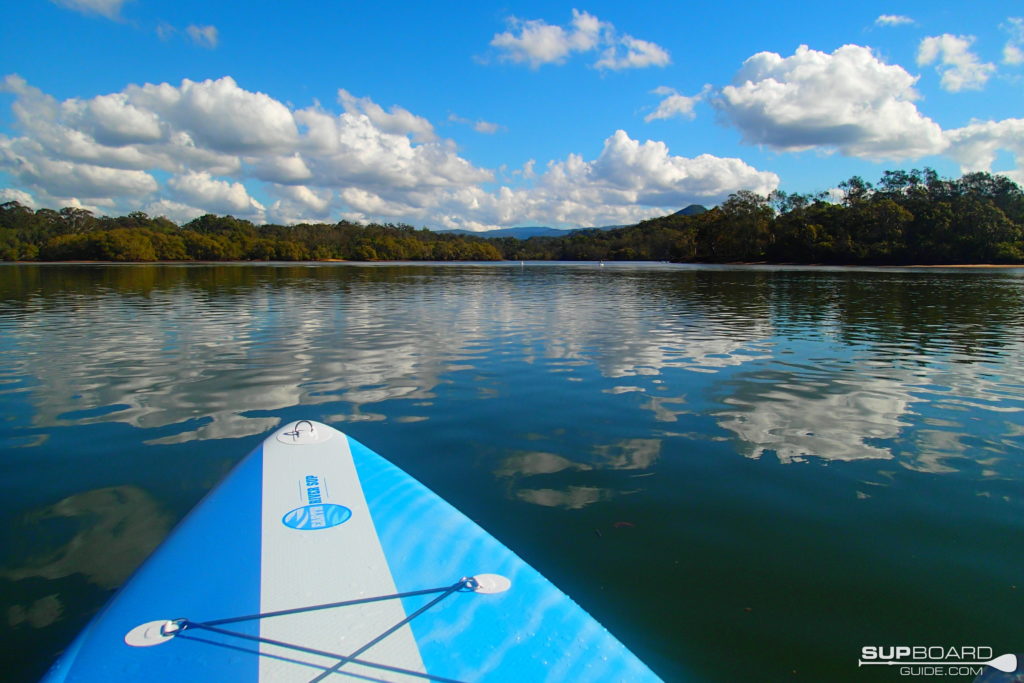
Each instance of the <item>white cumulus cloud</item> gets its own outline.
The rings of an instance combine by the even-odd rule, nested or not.
[[[329,190],[315,190],[302,185],[274,185],[271,192],[280,198],[268,208],[268,218],[273,222],[287,225],[316,220],[327,221],[331,219],[333,192]]]
[[[592,15],[574,9],[572,21],[569,28],[549,24],[543,20],[521,20],[513,17],[508,20],[510,30],[496,35],[492,38],[491,45],[504,51],[501,58],[519,63],[527,62],[533,69],[547,63],[562,63],[571,52],[584,52],[595,48],[605,24]]]
[[[347,112],[354,115],[365,115],[380,131],[401,135],[412,135],[414,140],[418,142],[429,142],[437,139],[433,125],[425,118],[414,114],[399,106],[393,105],[388,112],[368,97],[357,98],[344,89],[339,89],[338,94],[339,101]]]
[[[566,180],[622,193],[627,201],[654,206],[669,206],[682,205],[699,200],[716,203],[739,189],[747,189],[765,195],[775,189],[779,181],[778,176],[770,172],[758,171],[739,159],[721,158],[706,154],[691,158],[672,156],[664,142],[648,140],[642,143],[629,137],[625,131],[620,130],[606,140],[601,155],[590,164],[566,163],[562,167]]]
[[[1006,43],[1003,50],[1003,63],[1015,66],[1024,63],[1024,18],[1020,17],[1010,17],[1001,27],[1011,35]]]
[[[912,18],[904,15],[884,14],[876,18],[875,24],[879,26],[896,26],[916,23]]]
[[[514,28],[518,28],[520,34],[516,35],[511,31],[496,34],[492,40],[490,45],[506,50],[502,58],[515,62],[528,62],[533,69],[545,63],[557,63],[563,61],[572,49],[564,29],[558,26],[549,25],[540,20],[534,20],[521,22],[513,19],[509,21]]]
[[[159,118],[152,112],[141,109],[131,104],[124,93],[98,96],[89,100],[70,99],[62,104],[64,117],[73,125],[89,133],[100,145],[121,146],[137,142],[149,143],[161,140],[165,134],[160,125]]]
[[[1014,155],[1017,169],[1005,174],[1020,184],[1024,184],[1024,174],[1021,170],[1021,163],[1024,159],[1024,117],[999,121],[976,121],[964,127],[946,131],[946,135],[951,144],[949,155],[959,163],[962,172],[991,171],[999,152],[1005,150]]]
[[[264,211],[247,186],[254,179],[274,185],[304,186],[307,195],[268,190],[279,198],[275,214],[294,220],[326,217],[325,200],[337,211],[345,208],[330,190],[352,186],[375,196],[402,195],[379,206],[404,207],[405,213],[422,211],[425,197],[441,188],[471,185],[493,179],[493,172],[479,168],[458,155],[454,143],[438,139],[429,121],[397,106],[386,111],[369,98],[356,98],[343,91],[341,99],[350,111],[337,115],[315,106],[296,110],[265,94],[242,89],[232,78],[127,86],[122,92],[60,102],[14,75],[0,82],[0,89],[15,95],[13,108],[21,136],[0,139],[0,169],[7,171],[19,186],[36,194],[40,202],[62,197],[124,201],[126,211],[138,208],[137,198],[151,195],[147,202],[172,217],[190,216],[197,210],[260,218]],[[163,170],[175,176],[160,188],[150,170]]]
[[[477,185],[453,186],[432,192],[399,193],[385,188],[375,193],[362,188],[345,188],[338,194],[359,221],[386,214],[414,224],[427,222],[441,227],[480,230],[525,223],[578,227],[633,223],[643,219],[665,214],[691,203],[715,204],[742,188],[765,194],[776,188],[780,179],[773,173],[760,171],[740,160],[703,155],[691,159],[672,155],[663,142],[633,140],[625,131],[618,131],[605,141],[601,154],[591,161],[573,153],[563,160],[549,162],[545,171],[537,175],[529,161],[520,175],[533,181],[530,186],[518,188],[502,187],[489,192]]]
[[[209,212],[203,209],[167,199],[161,199],[145,205],[144,212],[154,217],[165,217],[179,224],[183,224]]]
[[[975,39],[973,36],[955,36],[951,34],[944,34],[940,36],[925,37],[920,44],[917,56],[918,65],[923,66],[938,62],[936,69],[941,75],[941,87],[950,92],[957,92],[967,89],[981,90],[996,68],[994,64],[981,62],[976,54],[969,50]]]
[[[573,53],[582,53],[601,49],[601,56],[594,64],[595,68],[616,70],[654,66],[666,66],[671,60],[667,50],[653,42],[639,39],[627,34],[619,35],[611,23],[602,21],[587,12],[574,9],[572,19],[568,26],[552,25],[541,19],[521,20],[513,17],[508,20],[510,30],[494,35],[490,44],[499,50],[501,59],[518,63],[525,63],[535,70],[544,64],[562,64]]]
[[[250,170],[253,176],[261,180],[282,184],[301,183],[309,180],[314,176],[306,162],[300,154],[297,152],[290,155],[265,155],[252,157],[249,161]]]
[[[13,111],[19,135],[0,137],[0,168],[11,180],[11,191],[28,193],[41,206],[82,205],[125,213],[139,208],[181,222],[207,212],[285,223],[338,219],[403,221],[418,225],[480,229],[528,223],[573,227],[627,223],[676,210],[692,202],[714,204],[741,188],[767,194],[779,184],[777,175],[756,169],[740,160],[703,155],[691,159],[671,154],[664,142],[635,140],[621,130],[606,139],[601,154],[591,161],[573,153],[544,167],[531,160],[513,174],[520,186],[490,188],[497,174],[460,156],[453,141],[439,138],[428,120],[398,106],[385,110],[369,98],[340,93],[343,113],[329,111],[318,105],[297,109],[262,93],[245,90],[231,78],[128,86],[120,92],[59,101],[13,75],[0,82],[1,89],[14,95]],[[495,129],[488,122],[457,119],[486,133]]]
[[[317,215],[326,215],[331,205],[332,192],[328,191],[315,191],[305,186],[297,185],[299,186],[277,186],[276,191],[283,197],[299,204],[306,209],[312,211]]]
[[[158,186],[154,177],[143,171],[112,168],[93,164],[51,159],[40,153],[39,149],[0,137],[0,168],[5,168],[23,185],[34,189],[41,194],[53,197],[80,198],[94,201],[103,198],[140,197],[155,191]]]
[[[24,206],[32,208],[37,204],[30,193],[20,190],[12,188],[2,188],[0,191],[0,203],[12,202],[13,201],[17,202]]]
[[[151,111],[176,129],[187,133],[197,144],[219,152],[234,153],[264,150],[275,147],[293,149],[299,137],[293,114],[287,106],[263,93],[249,91],[242,88],[229,76],[218,79],[195,82],[185,78],[179,87],[164,83],[156,85],[130,86],[123,91],[134,105]]]
[[[404,191],[420,188],[433,188],[487,181],[493,178],[492,172],[474,166],[455,152],[454,145],[444,140],[416,145],[407,136],[383,131],[365,114],[346,113],[339,116],[310,107],[296,112],[296,118],[308,130],[302,146],[307,151],[305,158],[316,182],[325,186],[357,185],[371,188],[398,188]]]
[[[730,85],[723,88],[712,102],[725,118],[742,133],[744,142],[767,145],[778,150],[793,151],[821,147],[837,149],[845,155],[875,159],[896,159],[922,156],[942,152],[947,143],[938,124],[921,114],[914,103],[918,96],[914,88],[916,79],[901,67],[884,63],[865,47],[847,44],[830,54],[800,46],[792,56],[785,58],[774,52],[761,52],[747,59]]]
[[[436,213],[447,217],[446,227],[484,229],[504,225],[536,223],[581,227],[631,223],[672,212],[691,203],[716,204],[741,188],[767,195],[778,186],[779,178],[774,173],[757,170],[741,160],[704,155],[693,158],[672,155],[664,142],[634,140],[625,131],[619,130],[605,140],[601,154],[595,160],[585,160],[581,155],[571,154],[563,160],[549,162],[545,171],[535,177],[532,187],[514,189],[505,187],[489,194],[477,187],[460,190],[439,198],[440,206]],[[533,174],[533,164],[528,164],[529,172]]]
[[[211,211],[245,217],[251,217],[262,220],[264,207],[249,195],[244,185],[240,182],[232,182],[214,178],[207,172],[190,172],[172,177],[167,184],[177,197],[190,205],[201,206]]]
[[[644,117],[645,122],[661,119],[667,119],[676,117],[691,120],[696,116],[694,109],[697,103],[703,100],[711,89],[710,84],[706,84],[700,92],[692,96],[685,96],[678,93],[675,89],[665,86],[658,87],[651,93],[665,96],[653,112]]]
[[[644,68],[650,66],[666,66],[671,62],[669,52],[653,42],[637,39],[628,35],[624,35],[613,44],[606,48],[602,54],[602,58],[595,63],[595,67],[616,70],[631,68]],[[620,54],[620,48],[624,48],[624,54]]]

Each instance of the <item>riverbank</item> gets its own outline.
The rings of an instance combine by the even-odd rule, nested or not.
[[[387,260],[383,259],[359,260],[329,258],[293,261],[271,260],[182,260],[126,261],[77,259],[73,260],[32,260],[0,261],[0,265],[233,265],[302,264],[325,263],[371,264],[410,264],[507,263],[514,264],[524,262],[514,259],[479,261],[469,260],[455,261]],[[986,263],[924,264],[804,263],[759,261],[755,262],[732,262],[718,263],[696,262],[670,262],[676,265],[699,266],[764,267],[827,268],[831,267],[852,268],[868,268],[973,269],[1013,269],[1024,268],[1024,263],[1008,264]],[[545,259],[530,261],[531,263],[570,264],[600,263],[606,265],[629,263],[668,263],[663,261],[647,260],[627,261],[569,260]]]

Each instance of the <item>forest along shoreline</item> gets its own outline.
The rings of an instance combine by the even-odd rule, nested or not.
[[[0,203],[0,261],[47,262],[199,263],[245,261],[474,261],[525,260],[582,261],[660,261],[727,264],[830,265],[989,267],[1024,265],[1024,191],[1008,177],[981,172],[945,180],[929,169],[885,172],[876,186],[856,176],[839,184],[836,191],[800,195],[777,191],[766,197],[741,190],[710,210],[697,206],[628,226],[571,230],[556,236],[513,237],[431,230],[403,224],[338,222],[330,224],[260,225],[232,216],[202,215],[182,225],[138,211],[116,217],[97,217],[83,208],[32,209],[17,202]]]
[[[12,265],[194,265],[213,265],[236,264],[240,265],[291,264],[364,264],[368,263],[385,264],[393,264],[440,263],[438,261],[391,260],[377,259],[370,261],[362,261],[346,259],[307,259],[302,261],[258,260],[252,259],[227,261],[223,260],[180,260],[128,261],[76,259],[72,260],[33,260],[0,261]],[[1024,268],[1024,263],[996,263],[902,264],[843,264],[770,262],[725,262],[704,264],[675,262],[679,265],[709,265],[739,267],[754,267],[763,266],[805,268],[840,267],[849,268],[886,269],[1015,269]],[[442,263],[460,264],[487,263],[496,261],[468,260],[449,260]],[[553,263],[598,263],[601,261],[563,260],[542,260]],[[624,263],[645,263],[650,261],[639,260],[637,261],[613,261]],[[514,263],[508,259],[501,259],[496,262]]]

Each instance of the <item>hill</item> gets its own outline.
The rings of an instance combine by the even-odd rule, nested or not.
[[[505,228],[485,231],[471,231],[458,229],[450,230],[437,230],[436,232],[458,235],[465,235],[486,238],[512,238],[525,240],[534,237],[561,237],[578,231],[601,230],[610,230],[626,226],[618,225],[570,229],[561,229],[539,226]]]
[[[519,227],[499,229],[483,231],[474,231],[458,229],[448,230],[436,230],[435,232],[458,235],[466,235],[487,238],[493,238],[510,237],[518,239],[526,239],[539,236],[548,236],[555,237],[566,234],[568,231],[549,227],[533,226],[527,227]]]

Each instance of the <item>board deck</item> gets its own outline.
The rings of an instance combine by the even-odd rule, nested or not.
[[[325,424],[302,420],[279,428],[245,459],[185,519],[70,646],[45,677],[45,682],[174,680],[280,682],[348,679],[382,681],[636,681],[659,680],[642,662],[575,603],[493,537],[404,472],[358,442]]]

